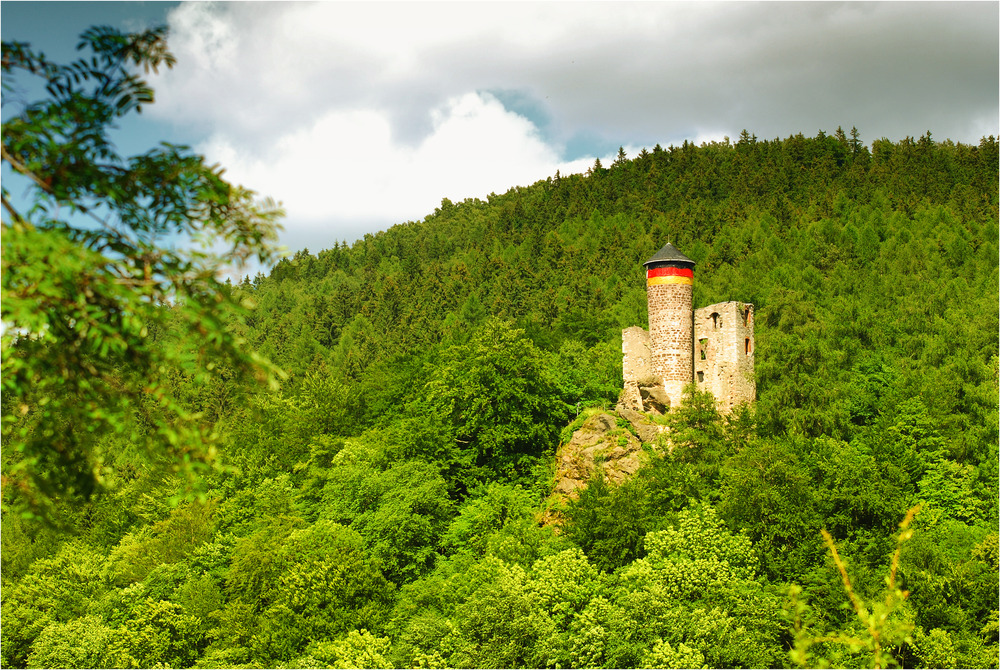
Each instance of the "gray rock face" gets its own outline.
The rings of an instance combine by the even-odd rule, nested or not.
[[[644,408],[648,411],[655,412],[659,414],[666,414],[670,407],[670,399],[662,386],[657,384],[647,385],[640,384],[638,388],[642,399]]]
[[[634,474],[642,464],[643,454],[641,443],[630,431],[618,426],[616,416],[601,412],[590,417],[557,452],[557,467],[554,494],[563,497],[575,497],[599,469],[609,482],[620,483]]]
[[[570,440],[559,447],[556,456],[556,470],[554,487],[549,501],[554,504],[542,516],[542,523],[557,526],[562,522],[558,507],[567,500],[575,498],[599,470],[607,482],[620,484],[633,476],[641,466],[647,462],[649,455],[642,447],[643,443],[657,444],[665,428],[650,421],[648,417],[620,403],[616,409],[617,415],[604,412],[592,415],[574,432]],[[633,430],[621,425],[618,417],[627,420]]]
[[[665,427],[653,423],[644,415],[625,406],[620,405],[615,409],[621,417],[629,421],[635,431],[639,436],[642,442],[655,444],[660,436],[664,431]]]

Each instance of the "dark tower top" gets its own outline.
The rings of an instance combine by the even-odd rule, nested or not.
[[[664,266],[664,265],[678,267],[693,268],[696,264],[693,260],[682,254],[678,249],[668,242],[651,258],[644,263],[647,269]]]

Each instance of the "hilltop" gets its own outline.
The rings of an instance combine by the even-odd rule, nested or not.
[[[3,523],[4,665],[231,667],[775,667],[820,661],[853,666],[869,664],[877,651],[848,601],[820,531],[828,530],[848,564],[855,593],[869,603],[882,600],[902,518],[921,504],[894,574],[910,597],[892,604],[882,641],[897,663],[912,667],[997,666],[998,385],[998,143],[992,136],[973,146],[923,137],[871,142],[840,131],[761,141],[745,131],[736,142],[657,147],[577,175],[560,175],[483,200],[445,201],[428,217],[313,254],[306,249],[228,290],[257,308],[228,327],[289,374],[276,391],[220,374],[207,384],[167,370],[162,377],[217,440],[220,468],[204,471],[205,497],[183,503],[184,482],[134,454],[127,434],[107,436],[109,476],[102,496],[59,500],[58,517],[69,533],[6,516]],[[757,402],[723,417],[708,394],[696,393],[666,417],[645,422],[613,413],[623,386],[621,330],[648,323],[643,262],[669,240],[697,263],[694,306],[740,300],[755,305]],[[564,448],[589,420],[603,438],[575,446],[592,461],[617,460],[628,476],[594,476],[573,500],[552,501],[576,452]],[[155,341],[195,355],[201,343],[169,329]],[[833,631],[861,639],[860,647],[810,641]],[[655,446],[661,424],[670,429],[674,452]],[[559,534],[541,522],[555,512],[563,518]],[[134,431],[143,431],[143,414],[161,409],[136,407]],[[790,583],[802,588],[797,605],[788,601]]]

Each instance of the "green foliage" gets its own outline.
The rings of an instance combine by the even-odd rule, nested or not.
[[[559,428],[568,416],[568,409],[547,373],[542,352],[519,330],[501,321],[487,321],[468,345],[455,345],[446,350],[427,387],[428,397],[435,409],[455,427],[455,438],[470,455],[471,483],[488,477],[499,477],[514,481],[530,472],[538,458],[555,447]]]
[[[819,635],[809,630],[804,621],[808,614],[808,607],[798,599],[802,590],[796,586],[791,587],[789,593],[789,608],[794,622],[795,645],[790,654],[792,661],[803,667],[827,667],[832,661],[809,650],[815,645],[844,645],[855,655],[862,651],[861,657],[854,656],[854,661],[860,658],[865,665],[877,668],[895,666],[904,646],[913,642],[913,627],[912,616],[905,606],[908,593],[898,586],[897,575],[902,545],[913,536],[913,531],[909,528],[920,507],[916,506],[908,511],[899,525],[900,529],[881,600],[872,600],[867,606],[853,586],[844,562],[840,557],[832,537],[826,530],[822,531],[823,538],[842,580],[843,586],[860,626],[853,626],[841,633],[833,635]],[[836,651],[831,659],[834,664],[842,662]],[[935,647],[935,653],[940,653],[941,645]]]
[[[4,632],[0,641],[5,665],[24,667],[33,639],[48,626],[55,623],[64,623],[85,615],[92,603],[101,593],[103,558],[99,554],[80,542],[66,542],[55,556],[35,561],[26,575],[13,586],[5,588],[2,609]]]
[[[426,572],[432,565],[441,536],[450,517],[452,504],[447,494],[446,482],[432,466],[420,461],[408,461],[395,465],[385,472],[379,473],[371,489],[358,491],[359,499],[368,499],[364,509],[351,523],[351,528],[357,530],[369,543],[371,555],[380,562],[386,576],[397,583],[408,581]]]
[[[568,502],[565,513],[566,521],[563,531],[565,536],[586,552],[600,569],[609,572],[625,565],[645,554],[643,542],[648,527],[648,495],[643,480],[630,480],[620,485],[608,484],[599,472],[580,493],[578,498]]]
[[[813,563],[821,548],[803,539],[818,532],[820,520],[816,511],[815,494],[791,444],[763,440],[756,441],[731,459],[724,468],[719,513],[730,523],[746,531],[761,553],[762,567],[773,578],[780,580],[794,573],[799,566]]]
[[[958,658],[953,640],[946,630],[935,628],[928,633],[918,632],[913,643],[914,651],[921,661],[923,667],[932,668],[940,668],[959,667]]]
[[[906,482],[900,471],[878,461],[860,440],[849,443],[821,437],[812,441],[807,459],[813,471],[816,492],[815,503],[828,529],[839,537],[845,538],[862,529],[866,531],[877,529],[886,536],[892,532],[900,515],[905,513],[908,498]]]
[[[108,60],[58,67],[16,45],[4,45],[5,103],[15,73],[57,81],[47,99],[5,120],[3,162],[34,185],[34,207],[22,215],[4,193],[4,378],[3,661],[5,665],[263,667],[780,667],[792,661],[857,667],[870,662],[996,667],[997,645],[997,142],[968,146],[923,138],[863,145],[856,131],[766,141],[744,132],[738,140],[653,149],[589,171],[440,207],[427,217],[314,254],[303,250],[235,286],[215,282],[210,254],[155,244],[166,233],[223,237],[227,261],[267,253],[274,209],[227,185],[186,148],[165,146],[131,159],[114,156],[102,129],[152,94],[132,73],[135,54],[168,65],[161,32],[130,37],[100,28],[86,38]],[[757,403],[725,417],[696,389],[666,418],[670,440],[650,447],[648,464],[620,486],[595,478],[565,510],[545,508],[555,470],[553,449],[592,408],[613,406],[621,385],[620,329],[646,322],[646,296],[640,263],[669,239],[697,261],[696,305],[736,299],[755,303]],[[925,509],[897,557],[889,591],[883,579],[897,519],[918,501]],[[279,388],[260,387],[254,372],[276,373],[242,348],[250,346],[289,372]],[[75,538],[9,512],[34,505],[74,532]],[[801,625],[789,627],[780,610],[788,581],[804,589],[791,606]],[[826,557],[819,528],[826,527],[852,565]],[[178,504],[195,482],[204,495],[198,504]],[[122,85],[100,92],[94,67]]]
[[[650,650],[643,658],[641,668],[702,668],[709,667],[704,664],[704,654],[696,649],[680,642],[675,650],[668,642],[658,639]]]
[[[4,586],[20,580],[35,561],[41,558],[58,546],[59,537],[48,528],[38,526],[16,516],[8,515],[0,526],[0,538],[2,538],[2,549],[0,553],[2,560],[2,578]]]
[[[187,612],[204,622],[210,620],[224,605],[224,595],[217,581],[210,574],[202,574],[198,576],[190,576],[180,585],[176,589],[172,598]]]
[[[734,535],[726,530],[711,507],[700,510],[684,510],[678,516],[677,526],[666,530],[649,533],[645,539],[647,557],[633,562],[618,574],[625,584],[640,584],[653,598],[670,600],[675,599],[691,600],[711,584],[752,579],[757,571],[757,557],[748,538],[743,535]]]
[[[675,459],[682,461],[707,460],[710,452],[719,450],[723,437],[723,429],[720,415],[716,407],[715,399],[710,391],[699,391],[694,384],[690,384],[686,389],[680,406],[667,417],[670,430],[669,439],[672,446],[672,454]]]
[[[373,636],[368,630],[351,630],[346,637],[338,640],[313,643],[306,649],[306,655],[297,659],[286,667],[295,668],[380,668],[391,667],[386,656],[390,646],[390,639]]]
[[[265,663],[291,659],[303,653],[310,640],[334,638],[356,628],[379,630],[385,619],[392,600],[393,588],[379,570],[379,565],[366,554],[362,539],[356,532],[329,521],[320,521],[310,527],[294,531],[271,549],[274,553],[273,563],[267,578],[259,581],[256,589],[244,592],[243,601],[256,606],[260,612],[257,631],[250,640],[256,658]]]
[[[214,535],[212,516],[214,507],[212,503],[188,503],[173,510],[168,518],[149,527],[144,527],[125,536],[108,557],[108,576],[121,587],[135,582],[142,581],[156,565],[176,562]]]
[[[748,538],[726,531],[711,508],[680,512],[676,525],[668,530],[649,533],[645,539],[648,555],[627,565],[616,573],[612,599],[626,614],[631,623],[622,625],[622,638],[628,644],[605,661],[618,666],[651,663],[646,654],[650,648],[663,641],[670,643],[675,652],[683,642],[694,659],[699,653],[710,667],[773,667],[779,660],[777,652],[782,626],[777,614],[778,599],[763,589],[757,579],[757,557]]]
[[[941,510],[950,517],[970,525],[983,524],[995,516],[990,488],[978,475],[977,469],[971,465],[958,463],[949,459],[933,459],[927,466],[917,484],[921,497],[930,505]]]
[[[108,138],[108,130],[121,118],[153,101],[153,89],[133,72],[136,65],[148,70],[175,63],[166,48],[164,27],[129,35],[107,28],[92,28],[82,35],[80,46],[94,55],[66,65],[54,63],[20,43],[3,43],[4,99],[23,77],[39,77],[47,95],[11,114],[3,122],[2,162],[29,187],[33,201],[28,212],[19,212],[3,187],[3,204],[3,421],[5,502],[34,513],[47,509],[57,496],[88,496],[104,483],[114,459],[108,435],[118,435],[147,448],[145,459],[154,463],[166,456],[172,469],[183,472],[194,487],[202,464],[212,462],[214,439],[195,413],[186,408],[166,380],[173,371],[201,385],[226,368],[245,379],[274,372],[261,358],[246,351],[229,326],[244,310],[215,277],[221,263],[273,260],[274,222],[281,212],[272,202],[256,203],[251,192],[229,185],[220,172],[184,147],[166,144],[136,157],[122,158]],[[158,242],[171,234],[224,248],[220,255]]]
[[[561,397],[571,404],[576,404],[578,411],[582,406],[611,404],[620,393],[621,363],[620,347],[604,342],[594,344],[589,348],[583,343],[577,340],[568,339],[563,341],[550,364],[550,373]]]
[[[455,550],[460,548],[481,555],[486,551],[491,537],[503,530],[508,524],[532,519],[534,506],[530,495],[519,486],[492,482],[473,492],[448,527],[442,539],[442,545]]]
[[[28,667],[43,668],[70,667],[83,668],[110,667],[109,649],[114,633],[98,616],[88,615],[62,623],[53,623],[44,628],[35,640],[26,662]]]
[[[510,566],[490,556],[475,567],[485,573],[479,586],[455,610],[455,628],[442,642],[442,648],[452,650],[449,664],[465,667],[523,667],[531,664],[528,659],[535,634],[531,618],[532,602],[526,587],[527,575],[519,565]]]
[[[995,531],[985,526],[974,527],[949,519],[933,508],[927,508],[921,512],[921,523],[917,524],[915,535],[905,546],[901,554],[899,571],[900,579],[910,593],[908,600],[916,611],[915,622],[927,631],[937,628],[945,629],[970,639],[980,639],[984,628],[996,606],[996,562],[990,552],[995,551],[996,539]]]
[[[178,605],[146,596],[141,588],[131,587],[121,593],[121,598],[108,617],[108,624],[113,626],[109,632],[107,646],[104,651],[101,666],[110,667],[149,667],[161,663],[170,667],[183,667],[192,665],[198,656],[203,642],[198,619],[188,614]]]
[[[569,621],[581,612],[595,595],[602,590],[604,581],[601,575],[580,550],[574,548],[541,558],[532,565],[529,591],[532,595],[532,599],[542,611],[546,612],[557,627],[565,627]]]

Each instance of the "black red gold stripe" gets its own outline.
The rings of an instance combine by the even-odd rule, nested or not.
[[[669,267],[660,267],[656,268],[651,268],[647,270],[647,278],[666,276],[681,276],[693,278],[693,271],[691,268]]]
[[[676,284],[693,285],[693,272],[691,268],[668,267],[660,267],[647,269],[647,286],[651,286],[669,284]]]

